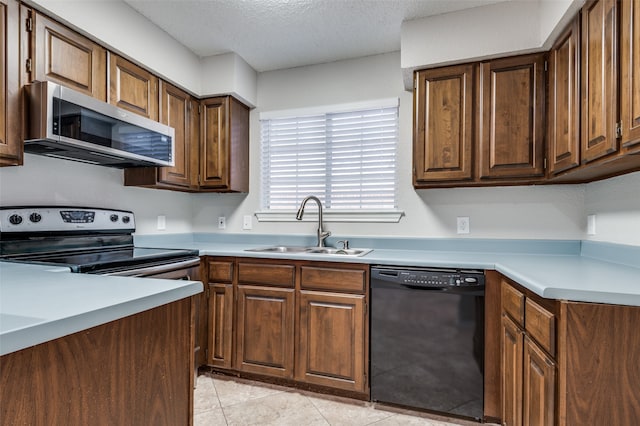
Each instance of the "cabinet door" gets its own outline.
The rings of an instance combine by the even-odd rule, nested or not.
[[[534,342],[527,337],[524,337],[524,360],[523,389],[523,426],[546,426],[554,424],[555,416],[555,364]]]
[[[414,141],[414,184],[424,181],[472,180],[472,162],[474,134],[473,123],[473,111],[476,64],[462,65],[421,71],[416,74]]]
[[[481,64],[481,85],[479,129],[480,178],[509,178],[538,177],[543,175],[544,137],[544,106],[545,102],[544,55],[538,54],[496,60]]]
[[[190,95],[183,91],[163,81],[161,82],[160,111],[160,122],[168,125],[174,128],[175,132],[174,155],[174,167],[162,167],[158,169],[158,180],[163,183],[170,185],[175,185],[183,187],[188,187],[192,186],[191,175],[191,150],[190,145],[193,143],[198,145],[200,141],[191,139],[191,129],[192,99]]]
[[[580,135],[580,79],[580,19],[578,15],[558,39],[549,54],[549,80],[548,103],[548,150],[549,174],[553,175],[579,165]]]
[[[236,369],[247,372],[267,375],[290,379],[293,378],[294,354],[294,289],[260,287],[239,285],[237,288],[238,294],[237,300]]]
[[[523,332],[510,318],[503,314],[502,321],[502,414],[503,426],[518,426],[522,425],[522,387],[523,379],[522,375],[523,369]]]
[[[95,98],[106,101],[106,88],[107,84],[106,73],[106,50],[97,44],[62,25],[40,14],[36,13],[33,27],[35,36],[35,53],[32,59],[33,79],[42,81],[49,80],[72,88]]]
[[[14,0],[0,0],[0,55],[2,59],[0,66],[0,104],[2,108],[0,115],[0,166],[17,165],[22,164],[22,156],[23,148],[22,144],[20,96],[19,23],[19,3]]]
[[[200,177],[199,184],[201,188],[218,188],[223,190],[229,187],[229,170],[228,121],[227,117],[229,100],[228,96],[216,98],[206,99],[200,102],[203,108],[201,115]]]
[[[209,298],[208,303],[209,321],[208,352],[208,364],[218,367],[227,368],[232,368],[233,318],[233,284],[209,284]]]
[[[582,104],[581,127],[582,132],[581,143],[581,153],[582,163],[587,163],[617,151],[618,147],[615,133],[618,100],[617,95],[616,32],[616,0],[589,0],[582,10],[582,66],[581,91]]]
[[[109,69],[110,93],[109,102],[114,105],[156,121],[158,120],[158,78],[148,71],[116,55],[109,53]]]
[[[621,78],[620,86],[621,108],[622,145],[626,152],[632,151],[636,152],[640,151],[640,4],[636,1],[629,0],[620,3],[621,10],[620,43]]]
[[[359,392],[364,392],[366,383],[365,374],[367,352],[365,348],[365,339],[364,296],[307,291],[301,291],[300,296],[300,308],[298,328],[298,347],[295,380]]]

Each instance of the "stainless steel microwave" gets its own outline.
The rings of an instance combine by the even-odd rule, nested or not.
[[[26,86],[27,108],[27,134],[24,142],[25,152],[52,157],[117,168],[149,166],[174,166],[174,146],[175,130],[171,127],[114,106],[71,89],[51,82],[35,82]]]

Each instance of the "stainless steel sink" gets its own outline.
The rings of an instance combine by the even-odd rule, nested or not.
[[[244,251],[260,252],[283,253],[298,253],[305,252],[309,249],[308,247],[290,246],[273,246],[271,247],[267,247],[247,249]]]
[[[339,256],[350,256],[355,257],[364,256],[373,250],[371,249],[364,249],[358,248],[346,249],[342,249],[330,247],[311,247],[289,246],[271,246],[269,247],[263,247],[247,249],[244,251],[270,253],[288,253],[293,254],[297,253],[304,254],[334,255]]]
[[[352,249],[342,249],[329,247],[325,247],[321,248],[320,247],[316,248],[310,248],[306,253],[319,254],[333,255],[356,256],[362,256],[372,251],[372,249],[360,249],[356,248]]]

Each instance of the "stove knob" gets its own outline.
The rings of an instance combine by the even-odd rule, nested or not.
[[[22,223],[23,219],[22,216],[21,216],[17,214],[12,214],[9,218],[9,222],[14,225],[18,225]]]
[[[114,214],[110,215],[110,220],[113,222],[117,222],[118,218],[118,215]]]
[[[130,221],[130,217],[128,216],[123,216],[122,221],[125,223],[129,223]]]
[[[42,216],[38,213],[35,212],[30,214],[29,218],[31,222],[36,223],[40,222],[42,220]]]

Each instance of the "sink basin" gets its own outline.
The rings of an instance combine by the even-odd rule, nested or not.
[[[363,249],[359,248],[347,249],[342,249],[330,247],[311,247],[289,246],[272,246],[270,247],[265,247],[246,249],[244,251],[268,253],[288,253],[295,254],[293,253],[310,254],[346,256],[351,256],[356,257],[363,256],[373,250],[371,249]]]
[[[317,254],[338,255],[353,256],[362,256],[372,251],[372,249],[342,249],[327,247],[322,248],[318,247],[319,248],[310,248],[306,253]]]
[[[271,246],[273,247],[254,248],[250,249],[246,249],[245,251],[260,252],[285,253],[298,253],[305,252],[309,249],[308,247],[290,246]]]

